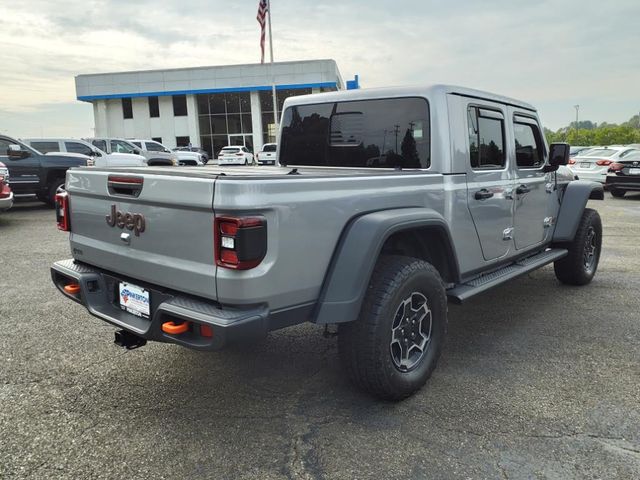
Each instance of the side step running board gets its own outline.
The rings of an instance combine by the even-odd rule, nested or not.
[[[449,300],[459,304],[472,297],[478,294],[524,274],[539,268],[567,255],[568,251],[566,249],[554,248],[520,260],[514,263],[502,268],[480,276],[461,284],[455,286],[447,291],[447,295]]]

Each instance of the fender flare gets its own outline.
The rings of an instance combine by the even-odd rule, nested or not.
[[[365,214],[354,219],[347,225],[342,234],[325,277],[317,306],[312,319],[314,323],[322,324],[347,322],[355,320],[359,313],[375,264],[385,242],[392,235],[403,230],[426,227],[435,229],[444,237],[448,263],[454,278],[459,279],[459,268],[449,228],[442,215],[429,208],[404,208],[385,210]]]
[[[553,236],[553,243],[573,241],[576,232],[585,207],[589,199],[593,199],[604,200],[604,192],[603,187],[600,183],[582,180],[576,180],[568,183],[563,195],[561,204]]]

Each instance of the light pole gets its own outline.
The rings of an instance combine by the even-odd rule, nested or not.
[[[574,105],[575,111],[576,109],[576,115],[575,126],[576,130],[578,128],[579,112],[580,105]]]

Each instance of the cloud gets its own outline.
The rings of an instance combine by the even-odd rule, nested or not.
[[[381,0],[357,1],[272,0],[276,61],[312,58],[335,58],[345,78],[358,73],[364,86],[382,86],[446,82],[484,89],[530,101],[539,107],[549,126],[556,128],[570,121],[574,104],[580,103],[594,121],[623,122],[640,108],[640,56],[636,54],[639,36],[636,24],[640,11],[638,0],[619,0],[607,3],[592,0],[550,1],[499,0],[443,2],[434,0],[390,2]],[[258,56],[257,1],[170,0],[163,2],[112,0],[64,1],[25,0],[0,7],[3,28],[0,32],[0,109],[9,112],[36,113],[57,103],[74,105],[74,75],[86,73],[258,62]]]

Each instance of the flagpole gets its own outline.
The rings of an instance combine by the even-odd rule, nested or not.
[[[267,0],[268,4],[267,15],[268,13],[268,24],[269,36],[270,56],[271,69],[272,81],[272,90],[274,117],[276,139],[277,137],[279,120],[278,122],[278,108],[275,81],[275,76],[273,72],[273,61],[274,63],[273,52],[272,30],[271,25],[271,1]]]

